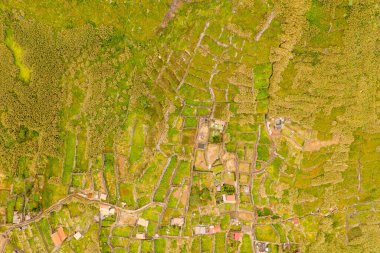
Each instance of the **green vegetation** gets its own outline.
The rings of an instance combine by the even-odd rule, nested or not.
[[[242,246],[241,244],[240,252],[249,253],[253,252],[252,246],[251,244],[251,240],[250,236],[245,234],[243,237]]]
[[[75,138],[76,138],[74,134],[69,132],[66,136],[65,141],[65,155],[63,172],[62,179],[62,183],[67,185],[70,183],[71,179],[71,174],[74,166],[75,150],[76,149]]]
[[[228,194],[235,194],[235,187],[233,185],[223,184],[222,188],[222,192]]]
[[[177,169],[174,177],[172,182],[174,186],[175,185],[180,185],[184,178],[189,176],[190,174],[190,166],[189,162],[185,161],[180,161],[180,163]]]
[[[158,202],[163,202],[165,197],[168,190],[168,185],[170,185],[170,183],[173,173],[176,168],[178,164],[178,161],[176,156],[175,156],[171,158],[170,162],[165,171],[162,177],[160,184],[157,189],[153,199]]]
[[[19,69],[19,75],[21,80],[25,82],[29,82],[31,73],[31,70],[25,65],[23,57],[24,57],[24,53],[22,48],[20,46],[15,40],[15,39],[11,30],[10,29],[6,31],[5,44],[12,52],[14,58],[14,62],[15,64]]]
[[[157,252],[161,253],[165,252],[166,243],[165,239],[161,238],[161,239],[154,240],[154,248],[155,252]]]
[[[111,203],[115,204],[117,199],[116,178],[114,168],[114,158],[113,154],[106,153],[104,156],[104,175],[105,181],[109,195],[110,201]]]
[[[255,227],[255,235],[257,239],[258,240],[262,241],[277,242],[279,239],[275,230],[271,225],[266,225],[264,226],[259,226]]]
[[[4,252],[51,252],[54,247],[51,235],[61,227],[68,236],[58,250],[63,252],[253,252],[252,231],[256,240],[267,242],[270,252],[379,252],[379,222],[380,176],[377,172],[380,148],[380,88],[378,74],[379,58],[379,7],[375,0],[360,1],[312,0],[173,1],[169,0],[113,1],[38,1],[27,0],[0,2],[0,192],[1,230],[9,237]],[[195,235],[195,227],[220,225],[220,232]],[[223,203],[223,194],[234,195],[237,203]],[[72,239],[75,232],[83,233],[79,240]],[[285,250],[279,244],[289,242]]]

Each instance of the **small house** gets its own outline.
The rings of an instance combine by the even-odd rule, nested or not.
[[[100,196],[100,200],[106,200],[107,198],[107,194],[103,193],[101,193]]]
[[[62,227],[59,227],[56,232],[51,235],[52,240],[54,244],[56,247],[61,245],[62,243],[67,237]]]
[[[223,194],[223,202],[226,203],[232,204],[236,203],[236,197],[233,193],[232,195]]]
[[[115,208],[114,208],[111,206],[104,204],[100,204],[100,210],[99,208],[100,214],[100,218],[101,220],[105,218],[104,217],[110,216],[115,214]]]
[[[136,235],[136,239],[142,240],[146,239],[146,237],[144,233],[137,233]]]
[[[220,232],[221,232],[221,228],[220,225],[211,225],[209,228],[209,232],[210,234],[214,234]]]
[[[145,219],[141,218],[139,218],[137,222],[137,226],[138,225],[145,227],[148,227],[149,221]]]
[[[256,252],[260,253],[264,253],[269,252],[269,248],[267,247],[267,243],[261,242],[257,242],[256,245]]]
[[[208,227],[201,225],[197,225],[199,226],[195,226],[194,230],[194,234],[196,235],[200,235],[207,234],[209,231]]]
[[[82,236],[82,234],[81,233],[77,231],[74,235],[73,237],[77,240],[79,240]]]
[[[234,240],[238,241],[242,241],[243,235],[243,233],[239,232],[235,232],[234,235]]]
[[[183,227],[181,226],[183,226],[185,221],[184,217],[174,217],[176,218],[171,218],[170,223],[170,225],[175,226]]]
[[[16,224],[20,223],[21,221],[21,215],[20,215],[15,211],[14,210],[13,217],[13,223]]]

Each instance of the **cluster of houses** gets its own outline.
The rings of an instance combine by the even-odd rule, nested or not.
[[[259,253],[268,253],[269,251],[268,243],[264,242],[256,242],[255,244],[256,252]]]
[[[281,131],[285,124],[285,119],[281,117],[279,118],[273,118],[269,120],[266,120],[266,128],[270,136],[271,135],[278,135]]]
[[[115,208],[109,205],[104,204],[100,204],[99,212],[100,220],[103,220],[105,217],[114,215],[115,213]]]
[[[210,120],[206,118],[201,118],[199,122],[197,138],[196,143],[197,141],[197,148],[200,149],[205,149],[209,141],[209,137],[211,134],[211,137],[217,136],[221,136],[226,123],[224,121],[215,119]]]
[[[13,213],[12,223],[14,224],[18,224],[22,222],[22,214],[19,213],[15,211]],[[25,221],[27,221],[31,219],[31,218],[30,214],[26,214],[24,218]]]
[[[55,247],[59,247],[64,241],[67,237],[66,233],[64,231],[63,227],[60,227],[52,234],[51,235],[52,240],[55,246]],[[76,231],[73,236],[76,240],[80,240],[78,239],[82,238],[82,234],[78,231]]]
[[[140,218],[138,219],[136,224],[145,228],[146,230],[149,224],[149,221],[143,218]],[[136,239],[138,239],[142,240],[146,239],[146,234],[144,233],[137,233],[136,235]]]

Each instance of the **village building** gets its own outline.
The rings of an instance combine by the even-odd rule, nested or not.
[[[142,240],[146,239],[146,237],[144,233],[137,233],[136,235],[136,239]]]
[[[185,221],[184,217],[174,217],[176,218],[171,218],[170,223],[170,225],[174,226],[178,226],[182,227],[183,226]]]
[[[221,228],[220,225],[211,225],[209,228],[209,232],[210,234],[214,234],[220,232],[221,232]]]
[[[243,235],[243,233],[239,232],[235,232],[233,236],[234,236],[234,240],[238,241],[242,241]]]
[[[267,243],[261,242],[257,242],[256,245],[256,252],[261,253],[265,253],[269,252],[269,248],[267,247]]]
[[[209,228],[207,226],[201,225],[197,225],[199,226],[195,226],[194,230],[194,234],[196,235],[200,235],[207,234],[209,232]]]
[[[145,219],[141,218],[139,218],[137,222],[137,226],[138,225],[145,227],[148,227],[149,221]]]
[[[232,204],[236,203],[236,196],[234,194],[232,195],[223,194],[223,202],[226,203]]]
[[[115,208],[114,208],[111,206],[103,204],[100,204],[100,218],[102,221],[105,217],[110,216],[115,214]]]
[[[56,232],[51,235],[52,240],[54,244],[56,247],[61,245],[62,243],[67,237],[62,227],[59,227]]]
[[[298,217],[294,217],[293,219],[293,223],[296,227],[297,226],[300,224],[300,221]]]
[[[20,223],[21,221],[21,215],[20,215],[15,211],[13,214],[13,223],[16,224]]]
[[[73,237],[77,240],[79,240],[82,236],[82,234],[81,233],[77,231],[74,235]]]
[[[225,122],[221,120],[216,119],[215,118],[211,124],[211,128],[212,128],[221,132],[222,132],[225,125]]]
[[[279,130],[283,127],[285,120],[283,118],[279,118],[275,120],[275,129]]]
[[[107,194],[103,193],[101,193],[100,196],[100,200],[106,200],[107,198]]]
[[[244,185],[243,187],[242,185],[242,190],[245,194],[249,194],[249,186]]]

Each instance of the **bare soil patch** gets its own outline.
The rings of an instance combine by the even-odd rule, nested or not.
[[[325,147],[338,144],[339,142],[338,138],[334,138],[331,140],[323,141],[317,140],[305,141],[304,146],[304,151],[317,151],[323,147]]]
[[[118,224],[129,225],[134,226],[136,223],[138,218],[137,215],[133,214],[130,214],[123,211],[120,211],[119,216]]]
[[[209,166],[215,163],[215,161],[219,158],[220,148],[220,144],[209,144],[206,149],[206,153],[205,156],[207,163]]]
[[[246,163],[240,162],[239,165],[239,172],[244,173],[248,173],[250,172],[250,168],[251,164],[250,163]]]
[[[195,165],[196,167],[202,169],[208,169],[208,168],[205,157],[205,152],[203,150],[199,150],[196,152]]]

